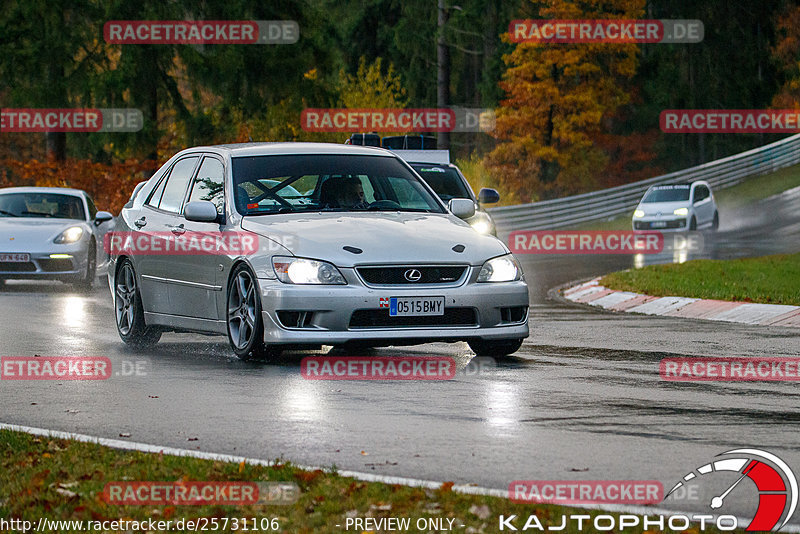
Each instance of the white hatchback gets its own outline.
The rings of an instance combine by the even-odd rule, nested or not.
[[[702,227],[707,227],[715,231],[719,226],[719,215],[714,196],[708,183],[704,181],[696,181],[688,184],[672,184],[651,186],[644,195],[633,214],[632,223],[633,230],[684,231],[692,231]]]

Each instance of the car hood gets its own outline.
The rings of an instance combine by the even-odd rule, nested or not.
[[[481,264],[487,259],[507,253],[508,249],[496,238],[479,234],[463,221],[451,219],[451,215],[401,212],[351,213],[315,213],[281,214],[247,217],[242,222],[242,228],[282,244],[294,255],[330,261],[341,267],[351,267],[358,264],[457,263]],[[342,247],[353,247],[364,251],[359,254],[347,251]],[[455,251],[459,244],[464,247],[461,253]],[[273,249],[273,255],[282,253]]]
[[[79,226],[86,230],[86,223],[80,220],[64,219],[55,219],[20,217],[0,217],[0,245],[11,242],[37,244],[52,241],[61,231],[73,226]]]
[[[663,215],[672,216],[675,209],[682,208],[690,208],[692,204],[688,201],[676,201],[674,202],[644,203],[640,203],[637,209],[644,211],[647,216],[654,215],[660,212]]]

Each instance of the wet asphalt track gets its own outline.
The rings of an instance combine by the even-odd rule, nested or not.
[[[572,280],[633,266],[630,256],[522,256],[531,291],[531,335],[516,356],[473,375],[462,371],[452,381],[340,382],[303,380],[299,371],[299,360],[310,352],[291,354],[274,364],[240,362],[231,355],[224,338],[167,333],[156,348],[143,353],[127,350],[116,336],[110,295],[103,282],[87,296],[59,284],[12,282],[0,293],[0,342],[5,356],[108,356],[116,373],[110,380],[86,382],[0,381],[1,422],[115,438],[127,433],[132,441],[269,459],[281,457],[298,463],[390,475],[463,483],[503,489],[513,480],[613,479],[660,480],[668,490],[684,474],[730,448],[749,447],[765,449],[779,455],[800,474],[800,392],[797,383],[667,383],[659,380],[658,363],[665,356],[800,356],[800,331],[792,329],[606,313],[547,300],[547,289]],[[794,192],[733,214],[722,212],[722,230],[707,247],[704,257],[737,257],[800,250],[800,194]],[[377,349],[371,355],[453,355],[463,368],[473,356],[465,344],[435,344],[417,347]],[[754,487],[743,485],[727,499],[724,511],[745,515],[754,509]],[[701,485],[699,499],[663,504],[666,508],[707,512],[712,490]],[[123,376],[138,364],[140,376]]]

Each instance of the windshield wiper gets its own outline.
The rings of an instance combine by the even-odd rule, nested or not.
[[[0,209],[0,214],[13,217],[19,217],[19,216],[13,213],[9,212],[5,210]]]

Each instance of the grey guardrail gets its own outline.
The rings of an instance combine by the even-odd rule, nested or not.
[[[632,212],[647,189],[652,185],[693,180],[705,180],[715,189],[720,189],[738,184],[748,178],[770,173],[782,168],[800,163],[800,133],[765,146],[693,167],[633,183],[602,190],[563,198],[520,205],[492,208],[488,210],[494,219],[499,235],[504,236],[515,230],[539,230],[563,228],[586,222],[611,218]]]

